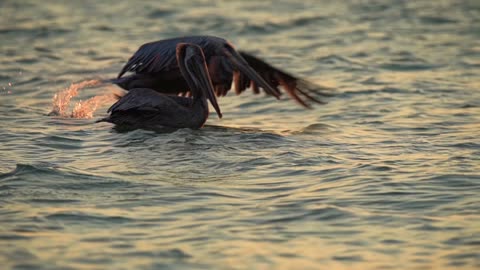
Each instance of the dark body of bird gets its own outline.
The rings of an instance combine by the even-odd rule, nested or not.
[[[192,93],[192,97],[183,97],[163,94],[148,88],[133,88],[108,109],[109,116],[97,122],[109,122],[119,126],[123,126],[131,128],[155,129],[164,127],[181,128],[190,128],[197,129],[203,126],[209,115],[207,99],[208,98],[221,118],[221,112],[217,103],[211,80],[209,76],[203,52],[199,46],[193,44],[179,43],[176,46],[176,55],[179,71],[182,75],[189,90]]]

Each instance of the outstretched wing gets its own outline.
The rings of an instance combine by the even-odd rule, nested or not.
[[[173,69],[177,67],[175,50],[177,41],[175,40],[165,40],[143,44],[128,61],[122,69],[118,76],[118,78],[122,77],[126,72],[145,73],[155,73],[163,71],[167,71]]]
[[[152,74],[162,72],[162,73],[174,70],[178,70],[178,66],[176,56],[176,47],[178,43],[192,43],[198,45],[205,50],[214,47],[218,44],[226,42],[225,40],[220,38],[207,36],[186,36],[184,37],[179,37],[161,40],[144,44],[140,47],[128,61],[122,69],[118,76],[118,78],[122,77],[126,72],[134,72],[138,74]]]
[[[147,43],[141,46],[125,65],[114,82],[127,90],[139,87],[148,87],[163,93],[188,95],[190,89],[186,89],[184,79],[180,73],[176,57],[176,47],[179,42],[193,43],[202,46],[209,69],[217,96],[223,96],[231,89],[232,75],[236,93],[239,94],[251,87],[255,93],[259,93],[261,87],[266,94],[279,98],[281,92],[280,85],[286,93],[304,107],[309,108],[315,103],[323,104],[325,98],[333,95],[332,89],[314,84],[308,81],[285,72],[246,52],[238,52],[227,42],[223,39],[206,36],[192,36],[188,37],[176,38]],[[135,72],[131,76],[120,78],[127,72]],[[223,52],[217,55],[218,51],[223,48]]]
[[[292,75],[286,72],[274,67],[262,60],[248,53],[240,51],[239,53],[256,72],[280,93],[279,86],[282,86],[289,96],[306,108],[310,108],[312,103],[325,104],[324,98],[333,96],[333,89],[317,85],[306,80]],[[243,74],[239,72],[234,72],[234,84],[236,93],[239,94],[244,91],[249,87],[253,88],[254,93],[259,93],[259,87],[255,82],[250,80]]]

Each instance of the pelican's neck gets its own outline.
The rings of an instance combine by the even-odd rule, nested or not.
[[[208,103],[206,97],[202,94],[194,94],[193,99],[193,105],[195,106],[199,106],[208,110]]]
[[[195,113],[197,116],[208,117],[209,112],[208,107],[208,103],[206,98],[202,95],[198,96],[194,96],[193,101],[193,109]]]

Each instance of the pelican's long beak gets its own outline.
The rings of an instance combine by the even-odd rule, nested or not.
[[[192,44],[178,43],[176,49],[177,62],[179,63],[179,67],[192,92],[195,88],[196,93],[201,92],[210,102],[213,106],[219,118],[222,118],[222,114],[215,95],[211,79],[209,75],[203,52],[199,46]],[[184,54],[189,47],[191,50],[188,57]]]
[[[245,61],[241,55],[232,48],[230,49],[224,49],[224,52],[229,59],[235,67],[243,73],[258,85],[264,89],[269,94],[279,99],[280,93],[269,84]]]
[[[200,74],[199,79],[200,85],[200,89],[204,94],[210,102],[214,108],[219,118],[222,118],[222,114],[216,98],[216,97],[211,80],[208,71],[205,61],[202,62],[204,63],[199,63],[199,66],[201,66],[200,71],[199,69]]]

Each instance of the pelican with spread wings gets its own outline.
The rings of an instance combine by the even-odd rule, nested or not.
[[[222,38],[211,36],[188,36],[162,40],[145,44],[140,47],[128,61],[122,69],[117,78],[109,81],[127,90],[138,88],[147,88],[164,94],[173,95],[189,96],[193,94],[179,64],[176,54],[177,45],[181,43],[194,44],[202,50],[208,71],[216,96],[225,96],[231,88],[233,82],[236,94],[240,94],[250,87],[256,93],[260,93],[261,88],[267,94],[278,99],[282,93],[281,89],[301,105],[306,108],[310,108],[313,103],[324,104],[324,98],[332,95],[329,88],[319,86],[281,70],[250,54],[241,51],[237,51],[231,43]]]

